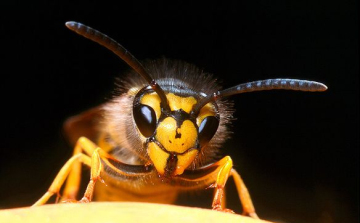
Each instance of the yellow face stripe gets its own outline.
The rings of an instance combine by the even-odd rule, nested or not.
[[[141,104],[147,105],[154,109],[156,116],[156,117],[158,120],[161,114],[161,109],[160,105],[161,101],[160,97],[155,92],[153,93],[143,95],[140,101]]]
[[[177,165],[175,172],[175,175],[181,175],[184,171],[193,161],[197,155],[199,151],[195,149],[194,149],[183,155],[179,155],[177,156],[178,160]]]
[[[158,173],[163,175],[165,172],[166,165],[169,154],[162,150],[156,143],[152,142],[151,141],[148,145],[148,152],[149,156],[158,172]]]
[[[190,113],[192,109],[193,105],[194,105],[198,102],[197,101],[194,97],[185,97],[177,96],[172,93],[168,93],[167,96],[168,101],[171,111],[179,110],[181,109],[188,113]]]
[[[194,148],[196,145],[197,134],[197,130],[193,123],[189,120],[185,120],[179,128],[178,127],[175,119],[171,117],[167,117],[158,125],[157,132],[155,136],[155,139],[162,144],[167,151],[172,152],[182,153],[186,151],[186,150],[190,148]]]
[[[213,106],[211,103],[206,104],[202,109],[201,107],[201,109],[197,118],[196,117],[196,122],[199,127],[201,123],[203,120],[203,119],[209,116],[215,116],[215,114]]]
[[[173,111],[181,109],[186,112],[189,113],[191,112],[192,108],[197,102],[197,100],[193,97],[184,97],[178,96],[172,93],[168,93],[167,96],[168,101],[171,111]],[[161,101],[159,96],[154,92],[152,93],[143,95],[140,101],[141,104],[147,105],[154,109],[156,116],[158,120],[161,114],[161,109],[160,105]],[[204,118],[208,117],[209,116],[215,116],[215,111],[214,106],[212,103],[208,103],[202,108],[201,109],[197,118],[196,119],[196,123],[199,127]],[[168,128],[168,130],[172,129],[173,132],[175,128],[173,125],[172,127]],[[164,135],[166,135],[166,133],[164,130]],[[174,120],[172,123],[176,122]],[[170,123],[166,124],[169,125]]]
[[[197,100],[193,97],[185,97],[177,96],[172,93],[170,93],[166,95],[168,100],[169,106],[171,110],[172,111],[179,110],[181,109],[188,113],[190,113],[192,109],[192,108],[197,102]],[[157,119],[160,117],[161,113],[161,109],[160,105],[161,101],[160,97],[154,92],[152,93],[143,95],[140,101],[141,104],[147,105],[153,108],[156,114]]]

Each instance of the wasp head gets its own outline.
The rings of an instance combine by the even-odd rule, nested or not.
[[[167,177],[181,175],[194,161],[203,147],[208,143],[216,132],[219,124],[219,117],[215,103],[210,103],[203,107],[198,114],[193,114],[192,109],[197,103],[197,99],[192,96],[182,96],[171,93],[166,93],[167,102],[167,106],[163,106],[160,98],[157,93],[153,92],[151,88],[145,88],[136,95],[133,110],[133,116],[136,124],[139,131],[146,139],[147,152],[152,162],[160,175]]]

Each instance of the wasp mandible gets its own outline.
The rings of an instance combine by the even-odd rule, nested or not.
[[[232,121],[233,105],[226,100],[229,96],[247,92],[278,89],[308,91],[324,91],[328,88],[320,82],[292,79],[269,79],[241,84],[222,90],[211,75],[204,72],[195,66],[182,61],[162,59],[141,63],[121,45],[106,35],[92,28],[76,22],[67,22],[66,26],[71,30],[105,47],[113,52],[132,68],[121,84],[121,93],[105,104],[71,118],[64,125],[70,140],[75,144],[73,155],[62,168],[48,190],[34,205],[45,204],[51,196],[58,195],[65,181],[62,199],[68,201],[75,200],[79,190],[82,164],[90,167],[90,181],[80,202],[88,203],[93,199],[110,201],[117,200],[172,203],[181,191],[196,190],[213,187],[215,191],[211,209],[226,212],[233,212],[225,208],[224,195],[225,185],[229,177],[233,177],[243,209],[243,214],[258,218],[248,191],[241,177],[233,167],[232,159],[228,156],[216,161],[215,158],[221,146],[229,135],[228,124]],[[105,182],[107,186],[103,184],[95,184],[99,181]]]

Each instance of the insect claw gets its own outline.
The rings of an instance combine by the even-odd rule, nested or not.
[[[219,205],[214,207],[213,206],[213,210],[226,213],[235,213],[233,210],[225,208],[223,208]]]
[[[90,203],[90,201],[88,197],[84,196],[81,200],[69,199],[63,201],[60,203]]]
[[[255,219],[260,219],[256,213],[255,212],[253,213],[249,213],[245,212],[241,215],[244,215],[249,216]]]
[[[215,188],[217,186],[216,183],[213,183],[211,184],[207,187],[205,189]]]
[[[59,203],[59,201],[61,197],[60,193],[58,192],[56,192],[56,198],[55,203]]]
[[[90,203],[90,201],[87,197],[83,197],[80,201],[77,202],[81,203]]]
[[[99,175],[98,180],[106,186],[108,186],[104,180],[103,180]]]
[[[69,199],[61,201],[61,203],[79,203],[79,201],[72,199]]]

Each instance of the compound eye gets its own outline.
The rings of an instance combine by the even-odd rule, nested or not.
[[[151,107],[147,105],[139,104],[133,108],[133,114],[135,122],[138,128],[143,136],[148,137],[152,136],[156,129],[156,125],[157,123],[155,111]]]
[[[205,118],[204,118],[199,127],[199,137],[198,135],[199,142],[201,146],[202,147],[208,143],[212,138],[216,132],[218,128],[219,124],[219,119],[213,116],[209,116]]]

